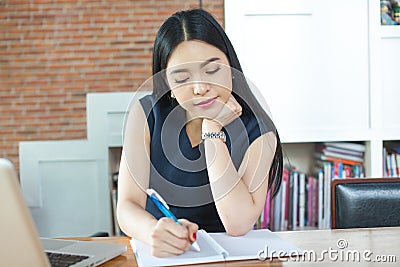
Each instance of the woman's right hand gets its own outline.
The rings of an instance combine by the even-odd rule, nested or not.
[[[191,243],[196,240],[196,233],[198,229],[198,225],[189,221],[185,219],[179,219],[179,221],[182,225],[177,224],[173,219],[164,217],[159,219],[154,229],[150,236],[151,238],[151,252],[153,256],[160,257],[167,257],[179,255],[190,249]]]

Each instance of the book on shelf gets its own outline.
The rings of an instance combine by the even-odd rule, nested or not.
[[[281,199],[280,194],[281,194],[281,190],[279,190],[274,198],[270,195],[270,203],[269,214],[265,215],[268,216],[269,216],[269,222],[270,220],[269,229],[271,229],[271,230],[279,228],[280,222],[280,215],[275,211],[277,210],[276,206],[278,207],[281,205],[276,202]]]
[[[280,224],[276,230],[281,230],[286,229],[287,225],[287,219],[286,214],[287,208],[286,210],[287,202],[287,191],[289,179],[287,180],[283,180],[282,182],[281,193],[280,197],[279,202],[277,202],[275,206],[275,210],[279,216],[280,218],[279,220]]]
[[[318,225],[320,229],[329,229],[330,227],[330,218],[331,214],[330,209],[330,196],[331,188],[332,174],[331,170],[332,170],[330,162],[326,162],[324,166],[324,175],[323,190],[324,188],[323,194],[324,196],[323,201],[324,199],[323,206],[323,213],[324,211],[323,217],[323,221],[322,225]]]
[[[299,191],[298,196],[299,200],[298,209],[298,213],[299,227],[300,229],[304,227],[306,223],[306,207],[306,183],[305,174],[303,173],[301,173],[299,177]]]
[[[323,192],[324,178],[324,173],[322,169],[318,171],[318,227],[321,228],[322,228],[323,222],[323,218],[324,216],[323,211],[324,213],[323,206],[324,196]]]
[[[354,150],[343,148],[328,145],[333,143],[317,143],[316,146],[316,150],[319,151],[334,153],[344,155],[348,155],[362,158],[364,154],[365,153],[358,150]]]
[[[400,153],[398,153],[398,150],[391,147],[384,147],[383,150],[383,177],[400,177]]]
[[[311,215],[311,222],[307,225],[310,227],[316,226],[318,222],[317,217],[318,219],[318,193],[317,195],[318,189],[318,180],[313,177],[310,176],[308,179],[309,179],[309,183],[311,184],[311,202],[312,200],[311,206],[309,210],[312,214]]]
[[[283,179],[285,179],[285,187],[283,188],[282,201],[282,209],[281,226],[281,230],[285,229],[286,230],[288,229],[289,209],[289,203],[290,183],[290,178],[291,174],[290,170],[286,169],[284,172],[287,174],[284,176],[283,175]]]
[[[315,159],[318,161],[316,162],[320,161],[325,162],[325,161],[334,163],[335,162],[341,162],[342,164],[351,165],[359,165],[363,163],[361,160],[361,162],[350,160],[345,159],[341,158],[335,158],[327,156],[321,153],[316,152],[315,154],[314,152]]]
[[[295,218],[293,217],[294,203],[294,174],[297,172],[295,171],[291,171],[289,177],[289,189],[287,192],[287,199],[288,199],[286,207],[287,219],[287,229],[289,230],[293,230],[294,225],[293,222]]]
[[[355,162],[352,164],[358,164],[363,162],[363,156],[356,156],[334,152],[329,151],[325,150],[321,150],[323,151],[318,151],[316,152],[316,156],[317,158],[321,158],[322,160],[326,160],[326,158],[330,158],[337,159],[334,161],[338,161],[341,160]]]
[[[330,147],[337,148],[349,151],[352,151],[365,153],[366,149],[366,146],[363,144],[356,143],[350,142],[324,142],[323,145]]]

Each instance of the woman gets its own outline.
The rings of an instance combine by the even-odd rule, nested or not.
[[[151,245],[153,256],[166,257],[183,253],[196,238],[196,231],[200,228],[210,231],[225,231],[232,236],[243,235],[252,229],[263,209],[268,188],[275,195],[281,183],[282,165],[282,150],[278,134],[271,120],[255,98],[241,71],[241,67],[234,50],[223,29],[211,15],[203,10],[196,9],[176,13],[166,20],[157,33],[153,51],[153,63],[152,94],[141,99],[132,106],[126,122],[124,144],[119,175],[117,216],[121,229],[127,234]],[[153,188],[164,198],[182,225],[177,224],[171,219],[164,217],[146,195],[146,188]]]

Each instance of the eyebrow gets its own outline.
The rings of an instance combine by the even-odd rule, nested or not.
[[[200,64],[200,68],[203,68],[204,67],[208,64],[215,61],[221,59],[217,57],[212,57],[214,58],[211,58],[205,61]],[[177,73],[189,72],[189,70],[187,69],[176,69],[172,71],[171,70],[170,75]]]
[[[171,70],[170,75],[177,73],[188,72],[190,71],[187,69],[176,69],[172,71]]]
[[[212,62],[220,59],[221,58],[213,57],[215,58],[211,58],[207,60],[200,64],[201,69],[202,68],[206,66],[208,64]]]

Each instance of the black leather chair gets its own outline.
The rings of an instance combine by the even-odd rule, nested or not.
[[[109,237],[109,233],[107,232],[96,232],[96,233],[90,236],[91,237]]]
[[[353,179],[333,179],[331,189],[331,209],[332,229],[339,228],[364,228],[375,227],[400,226],[400,178],[357,178]]]

